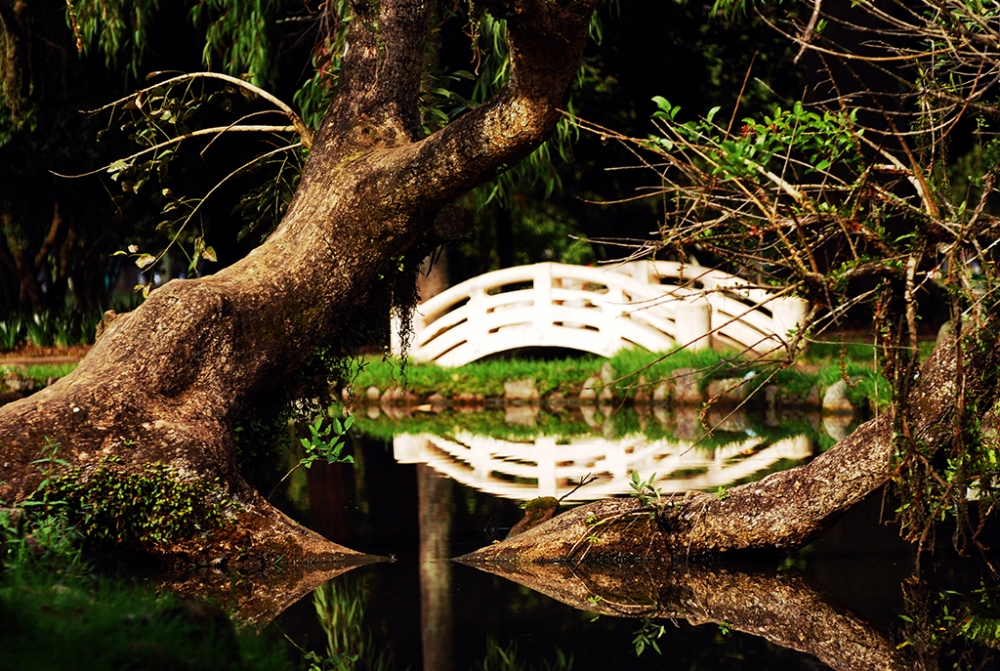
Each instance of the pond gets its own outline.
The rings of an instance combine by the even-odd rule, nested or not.
[[[267,628],[306,650],[332,651],[358,661],[344,668],[445,671],[472,669],[810,669],[917,668],[905,642],[915,626],[933,627],[933,608],[925,607],[927,622],[913,623],[914,603],[932,604],[944,588],[968,595],[978,588],[985,569],[977,560],[944,560],[940,553],[924,566],[925,583],[909,581],[915,570],[915,552],[883,518],[891,517],[893,504],[876,495],[847,514],[813,544],[797,552],[725,562],[584,567],[566,565],[500,576],[450,560],[501,539],[521,517],[520,502],[539,495],[566,496],[565,504],[628,493],[632,469],[666,492],[694,488],[714,490],[802,462],[834,442],[834,434],[847,430],[846,421],[826,428],[817,416],[750,417],[738,412],[714,417],[572,409],[551,413],[527,407],[468,414],[409,412],[358,419],[350,447],[355,465],[317,465],[292,477],[283,506],[289,514],[338,543],[393,560],[356,568],[335,578],[282,612]],[[588,474],[597,481],[571,491]]]

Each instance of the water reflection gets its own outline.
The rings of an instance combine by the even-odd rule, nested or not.
[[[451,564],[449,560],[449,541],[452,519],[452,482],[424,465],[417,466],[419,519],[419,573],[421,600],[422,645],[424,668],[452,671],[453,619],[451,604]]]
[[[599,670],[621,668],[632,670],[765,668],[776,671],[883,668],[932,669],[935,665],[907,659],[899,616],[904,607],[900,583],[913,572],[912,548],[898,539],[898,530],[880,524],[885,506],[878,496],[853,509],[811,547],[786,557],[766,557],[750,570],[729,563],[710,567],[637,564],[620,573],[595,567],[547,567],[560,572],[555,576],[528,575],[537,567],[528,567],[512,580],[447,560],[489,544],[488,525],[513,523],[521,514],[513,501],[464,486],[426,464],[404,464],[394,460],[391,435],[382,440],[354,439],[351,452],[362,457],[360,468],[346,470],[317,464],[308,474],[309,507],[300,508],[302,521],[364,552],[396,556],[399,561],[362,567],[336,579],[323,597],[306,597],[278,617],[274,627],[303,647],[325,655],[332,651],[359,659],[345,668],[460,671],[490,668]],[[636,658],[632,639],[648,619],[667,628],[659,643],[664,655],[649,651]],[[342,612],[363,595],[363,627],[345,617],[332,630],[318,606],[340,599]],[[947,589],[968,593],[981,579],[975,563],[949,568]],[[614,432],[589,436],[609,440],[633,431],[635,422],[620,421]],[[330,647],[330,630],[351,632]],[[412,417],[426,426],[428,419],[452,422],[453,417]],[[343,506],[336,515],[314,507]],[[759,435],[769,427],[746,424]],[[670,439],[665,428],[651,440]],[[504,657],[521,666],[498,666]],[[796,571],[775,571],[778,563]],[[784,438],[763,436],[773,443]]]
[[[846,671],[879,670],[912,670],[916,667],[909,651],[902,649],[881,630],[839,606],[827,591],[799,573],[750,573],[692,565],[648,564],[621,567],[528,563],[521,565],[476,565],[481,569],[519,583],[579,610],[626,618],[686,620],[693,625],[716,624],[727,630],[742,631],[765,639],[777,645],[813,655],[833,669]]]
[[[503,420],[491,426],[486,413],[450,414],[420,423],[380,419],[382,433],[391,431],[394,458],[401,464],[423,464],[466,486],[509,499],[526,500],[541,496],[565,497],[569,501],[587,501],[630,493],[631,474],[637,471],[644,480],[655,474],[654,483],[664,494],[692,490],[711,490],[758,478],[770,472],[802,463],[816,453],[815,430],[803,419],[774,426],[756,425],[747,414],[739,411],[703,420],[694,408],[680,409],[677,414],[647,414],[634,417],[631,424],[614,415],[596,417],[596,407],[585,407],[565,412],[561,422],[550,421],[537,406],[508,408],[502,411]],[[573,492],[576,484],[587,475],[597,476],[595,482]],[[524,412],[533,420],[525,423]]]

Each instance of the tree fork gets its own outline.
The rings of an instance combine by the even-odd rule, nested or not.
[[[397,259],[419,246],[439,210],[451,200],[529,154],[552,130],[586,42],[590,15],[597,0],[512,0],[491,2],[490,9],[508,20],[512,71],[510,83],[494,98],[429,137],[419,138],[417,103],[430,4],[420,0],[382,0],[356,3],[362,20],[351,22],[351,45],[337,94],[317,133],[299,187],[279,228],[243,261],[203,279],[175,280],[152,292],[142,307],[113,321],[77,370],[51,387],[0,410],[0,499],[16,505],[32,494],[44,477],[34,463],[47,441],[59,442],[59,456],[86,476],[112,455],[126,469],[157,462],[169,464],[193,479],[220,478],[220,493],[235,504],[237,523],[193,540],[144,548],[154,554],[200,562],[224,563],[327,560],[357,561],[358,555],[300,527],[273,508],[242,479],[235,466],[233,424],[262,395],[274,393],[319,345],[337,337],[364,303],[380,275],[391,275]]]

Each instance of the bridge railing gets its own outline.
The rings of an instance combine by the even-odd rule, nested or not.
[[[652,351],[666,351],[678,345],[699,348],[718,343],[766,355],[787,346],[786,335],[805,315],[803,302],[755,288],[742,279],[702,267],[674,263],[643,261],[599,268],[552,263],[543,263],[500,270],[469,279],[417,306],[412,318],[412,338],[407,352],[417,361],[434,361],[444,366],[457,366],[497,352],[526,347],[566,347],[610,357],[621,348],[639,346]],[[403,350],[397,319],[393,329],[393,351]]]

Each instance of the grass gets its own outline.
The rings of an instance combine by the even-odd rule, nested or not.
[[[238,632],[222,609],[207,603],[186,602],[121,580],[95,577],[82,559],[78,548],[79,534],[58,516],[32,515],[23,529],[16,527],[6,512],[0,512],[0,668],[24,671],[46,671],[52,669],[77,669],[83,671],[108,671],[124,669],[186,669],[210,671],[240,670],[281,671],[293,668],[287,657],[285,646],[255,635],[250,629]]]
[[[230,669],[284,670],[292,668],[281,646],[266,646],[266,641],[247,633],[237,633],[227,616],[216,607],[204,604],[185,603],[119,582],[78,582],[42,575],[16,585],[4,585],[0,590],[0,667],[22,671],[61,669],[96,671],[127,669],[187,669],[211,671]]]
[[[612,418],[607,418],[596,412],[596,427],[585,423],[578,411],[551,412],[547,409],[540,409],[532,426],[505,423],[505,411],[501,409],[488,409],[472,413],[418,413],[397,418],[380,417],[374,421],[360,413],[355,414],[355,428],[368,435],[388,441],[398,434],[429,434],[453,438],[464,433],[512,442],[530,442],[541,436],[554,436],[567,441],[575,438],[596,437],[615,439],[641,434],[650,440],[678,440],[672,423],[664,424],[649,418],[643,421],[634,407],[626,406],[614,409]],[[779,426],[768,426],[760,414],[748,413],[744,415],[746,430],[736,433],[720,430],[716,430],[698,440],[698,448],[710,449],[728,444],[739,439],[745,439],[748,434],[760,437],[770,442],[802,434],[818,439],[817,433],[803,414],[800,418],[784,419]],[[610,429],[604,425],[610,420]]]
[[[580,358],[545,361],[537,361],[528,359],[486,360],[453,369],[408,362],[404,368],[398,360],[386,360],[375,357],[363,359],[362,367],[352,383],[355,389],[362,390],[374,385],[382,390],[395,386],[409,389],[419,394],[439,393],[449,398],[465,393],[478,393],[487,396],[503,396],[505,380],[533,379],[540,394],[545,395],[557,391],[567,395],[579,392],[587,378],[600,369],[603,359],[591,355]]]
[[[610,364],[614,380],[611,385],[618,397],[633,398],[642,384],[651,386],[661,380],[669,379],[680,369],[698,370],[699,384],[703,389],[713,379],[743,378],[751,392],[765,384],[775,384],[786,397],[803,399],[815,385],[823,390],[841,379],[849,381],[847,396],[857,408],[886,407],[889,399],[889,384],[875,372],[871,345],[851,344],[843,347],[832,345],[817,345],[794,367],[778,371],[775,362],[767,360],[745,360],[731,353],[706,350],[697,351],[679,350],[668,353],[653,353],[637,349],[619,351],[611,360],[588,355],[577,358],[542,361],[526,359],[497,359],[474,362],[461,367],[450,369],[431,364],[406,363],[405,369],[398,360],[364,359],[359,372],[352,382],[357,395],[362,395],[367,388],[374,387],[382,391],[394,387],[406,388],[421,397],[437,393],[449,399],[465,394],[478,394],[488,398],[504,396],[504,381],[531,379],[542,398],[556,392],[568,396],[578,395],[587,379],[599,374],[606,362]]]
[[[13,366],[7,365],[0,366],[0,370],[4,375],[10,372],[16,372],[24,376],[36,380],[42,387],[46,384],[49,378],[54,377],[60,378],[66,376],[77,367],[77,363],[63,363],[61,364],[42,364],[22,366],[18,365]]]

